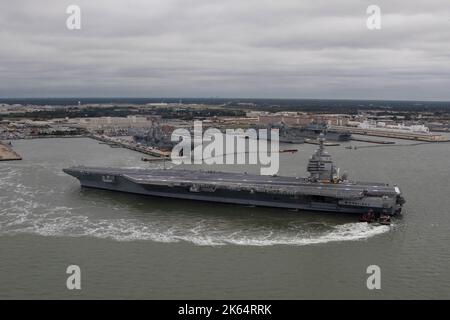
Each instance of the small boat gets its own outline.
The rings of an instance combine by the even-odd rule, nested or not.
[[[143,157],[142,156],[141,161],[147,162],[151,162],[164,161],[168,159],[168,157],[164,157],[152,158],[147,158]]]
[[[284,150],[280,150],[279,153],[294,153],[298,152],[298,149],[282,149]]]

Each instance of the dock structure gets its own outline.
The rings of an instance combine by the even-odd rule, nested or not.
[[[112,145],[128,149],[148,155],[161,158],[170,158],[172,152],[164,151],[160,150],[156,148],[144,146],[139,145],[131,141],[127,141],[103,135],[90,135],[89,137],[107,144],[111,146]]]
[[[354,141],[365,142],[377,144],[387,144],[391,145],[396,143],[393,141],[377,140],[362,138],[352,136],[351,140]]]
[[[313,139],[308,139],[307,137],[304,141],[304,143],[309,144],[313,144],[318,145],[320,144],[317,140]],[[323,144],[325,146],[339,146],[340,144],[336,142],[324,141]]]
[[[367,129],[355,127],[337,126],[330,127],[334,130],[344,132],[349,131],[353,134],[358,134],[363,135],[383,137],[390,138],[410,140],[418,141],[431,142],[446,142],[450,140],[450,139],[444,136],[438,134],[428,133],[430,134],[424,133],[400,132],[396,131],[384,130]]]
[[[22,157],[9,146],[0,142],[0,161],[5,161],[22,160]]]

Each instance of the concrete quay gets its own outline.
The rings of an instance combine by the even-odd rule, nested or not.
[[[425,134],[405,132],[396,132],[387,130],[383,130],[365,129],[352,127],[340,126],[332,126],[331,129],[338,131],[344,132],[345,131],[349,131],[353,134],[358,134],[363,135],[383,137],[390,138],[410,140],[416,141],[433,142],[446,142],[450,140],[446,137],[441,135],[431,133],[429,134]]]
[[[162,151],[156,148],[137,145],[136,143],[102,135],[90,135],[89,137],[96,140],[110,145],[114,145],[125,148],[145,154],[150,155],[156,157],[166,158],[170,158],[171,152]]]
[[[5,161],[22,160],[22,157],[16,152],[8,145],[4,144],[1,141],[0,144],[0,161]]]

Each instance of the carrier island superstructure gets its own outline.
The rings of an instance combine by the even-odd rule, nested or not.
[[[169,169],[144,169],[97,167],[88,167],[80,166],[63,169],[64,172],[75,177],[79,180],[82,187],[96,188],[151,196],[244,205],[285,208],[312,211],[349,213],[363,214],[370,212],[388,215],[395,215],[401,212],[404,199],[398,186],[381,183],[363,182],[353,182],[348,180],[345,174],[340,176],[330,156],[324,147],[324,139],[319,137],[319,147],[310,158],[307,168],[310,177],[263,176],[240,173],[233,173],[195,170]]]

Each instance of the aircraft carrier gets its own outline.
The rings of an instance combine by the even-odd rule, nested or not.
[[[317,211],[365,214],[369,212],[387,215],[395,215],[401,212],[404,201],[399,187],[382,183],[360,182],[353,182],[348,180],[345,173],[339,177],[339,171],[335,166],[330,156],[324,148],[324,139],[319,137],[319,147],[311,157],[308,164],[309,178],[253,175],[242,173],[234,173],[172,169],[141,169],[97,167],[88,167],[80,166],[63,169],[64,172],[77,178],[83,187],[95,188],[153,196],[214,202],[245,205],[273,207]]]

